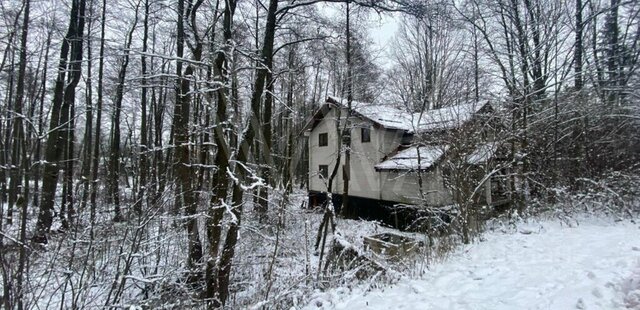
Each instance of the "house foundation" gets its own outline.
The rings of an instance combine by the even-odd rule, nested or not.
[[[350,219],[360,219],[380,222],[384,225],[405,231],[424,231],[430,218],[432,222],[450,222],[450,217],[445,214],[440,214],[437,221],[433,218],[437,215],[416,206],[404,205],[400,205],[396,202],[372,199],[354,196],[349,196],[349,210],[348,214],[341,213],[342,201],[342,195],[338,194],[332,194],[332,200],[336,213]],[[311,208],[323,208],[327,200],[327,194],[323,192],[309,191],[308,197],[309,201],[308,206]]]

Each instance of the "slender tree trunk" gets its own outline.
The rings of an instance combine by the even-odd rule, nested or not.
[[[12,112],[14,108],[12,105],[15,104],[15,77],[16,73],[15,68],[16,67],[15,60],[15,48],[11,48],[11,63],[9,73],[10,74],[8,86],[8,90],[6,100],[6,120],[4,136],[4,145],[2,149],[2,161],[3,167],[9,167],[2,169],[3,175],[1,192],[2,190],[2,198],[8,202],[7,219],[7,224],[11,225],[13,222],[13,211],[15,198],[12,198],[13,194],[11,192],[11,176],[14,170],[11,166],[12,159],[11,161],[12,130],[15,116]],[[8,170],[9,182],[9,186],[7,189],[7,175],[6,170]]]
[[[66,161],[65,181],[67,184],[67,195],[66,199],[67,205],[66,209],[67,211],[67,221],[71,224],[73,224],[75,216],[74,198],[73,179],[75,156],[75,105],[73,104],[70,108],[70,113],[71,117],[68,123],[67,140],[67,148],[68,148]]]
[[[184,207],[185,215],[189,217],[186,224],[189,246],[188,258],[189,276],[188,281],[191,282],[198,280],[197,273],[198,266],[201,262],[203,254],[198,228],[196,213],[197,209],[196,200],[196,196],[191,182],[192,174],[189,150],[189,140],[190,106],[191,102],[190,87],[190,80],[194,74],[194,66],[189,64],[182,73],[183,62],[178,59],[176,67],[177,80],[176,99],[174,107],[173,138],[175,145],[175,170],[177,181],[179,185],[179,197],[177,201],[181,200]],[[185,0],[179,0],[178,5],[177,36],[177,58],[182,59],[184,55],[184,47],[186,38],[184,21],[189,17],[185,15]],[[193,54],[194,59],[199,59],[200,55]]]
[[[109,164],[109,193],[111,201],[114,205],[114,221],[121,221],[124,219],[121,211],[120,200],[120,193],[119,188],[121,160],[121,137],[120,128],[122,105],[124,94],[124,87],[129,59],[129,52],[133,38],[133,34],[137,25],[138,19],[138,13],[139,3],[137,3],[135,10],[135,18],[132,26],[128,33],[124,49],[124,54],[121,65],[119,70],[115,93],[114,105],[114,109],[112,117],[111,132],[111,142]]]
[[[278,0],[270,0],[267,15],[264,40],[261,57],[264,63],[258,70],[255,81],[251,101],[251,116],[249,119],[248,129],[245,131],[238,153],[237,161],[245,164],[249,156],[250,149],[253,144],[256,131],[260,130],[258,117],[260,109],[260,105],[266,82],[267,76],[272,68],[273,62],[273,52],[274,40],[276,29],[276,14],[278,6]],[[238,173],[238,181],[233,185],[232,199],[233,213],[236,219],[229,227],[220,259],[220,269],[218,274],[220,295],[220,299],[224,305],[229,295],[229,281],[231,269],[231,264],[234,257],[241,222],[243,207],[243,191],[241,182],[246,179],[246,172],[242,167],[238,166],[236,170]]]
[[[156,90],[155,87],[152,96],[152,105],[154,125],[153,134],[154,132],[154,163],[152,173],[154,174],[155,188],[153,202],[154,204],[158,204],[161,196],[164,191],[165,180],[163,159],[162,144],[163,115],[165,103],[163,89]]]
[[[62,194],[60,207],[60,211],[58,212],[58,216],[61,223],[61,230],[65,232],[69,230],[69,223],[67,219],[67,213],[68,201],[70,198],[67,176],[69,156],[69,131],[70,129],[67,121],[67,125],[63,126],[64,130],[64,144],[62,152],[62,157],[64,164],[62,179]]]
[[[14,123],[14,144],[22,144],[22,146],[26,146],[26,141],[24,141],[21,108],[24,95],[24,87],[26,70],[27,52],[27,47],[30,11],[30,0],[25,0],[24,5],[25,5],[22,29],[21,41],[20,61],[16,94],[16,113],[17,117]],[[26,196],[17,196],[16,204],[21,210],[20,240],[22,244],[19,253],[18,271],[16,276],[17,306],[18,310],[24,309],[24,302],[23,279],[26,272],[25,267],[27,258],[26,247],[27,207],[28,196]],[[22,163],[27,164],[26,148],[23,151]],[[16,151],[16,146],[14,145],[14,153],[11,155],[20,156],[20,151]],[[14,177],[19,177],[20,173],[12,174],[12,183]],[[28,187],[28,176],[25,180]],[[16,191],[21,189],[16,185]],[[16,169],[19,164],[16,160]],[[12,163],[16,159],[12,157]],[[24,169],[28,168],[24,165],[22,165]],[[15,126],[16,122],[20,127]],[[28,189],[26,193],[28,195]]]
[[[345,118],[345,129],[342,135],[342,142],[344,146],[345,156],[345,160],[343,168],[343,189],[342,208],[341,212],[343,216],[351,216],[352,211],[349,205],[349,190],[350,176],[351,168],[350,170],[351,148],[351,133],[352,129],[350,123],[350,118],[352,111],[353,92],[352,89],[352,75],[351,50],[350,15],[350,11],[349,0],[346,3],[346,57],[347,75],[346,79],[347,99],[347,114]],[[339,165],[340,161],[335,164]]]
[[[97,202],[98,180],[100,155],[101,133],[103,98],[104,57],[106,16],[106,0],[102,0],[101,28],[101,32],[99,54],[98,80],[97,91],[96,116],[95,137],[92,161],[91,191],[90,200],[90,219],[92,224],[95,223]]]
[[[7,91],[5,99],[5,109],[6,114],[4,127],[4,131],[0,131],[4,134],[4,140],[0,139],[0,164],[3,168],[0,171],[0,205],[7,201],[7,168],[10,164],[9,153],[11,144],[12,120],[14,117],[11,112],[11,106],[14,98],[15,68],[15,52],[14,41],[20,20],[21,13],[19,11],[13,22],[12,27],[13,31],[9,33],[5,50],[3,54],[3,58],[0,64],[0,72],[3,72],[8,58],[10,62],[10,67],[7,71],[9,76],[8,79]],[[9,202],[7,213],[7,224],[12,224],[13,218],[13,204]],[[3,209],[0,207],[0,221],[3,221]],[[0,241],[3,239],[0,234]],[[9,171],[10,176],[13,171]],[[0,223],[0,228],[2,228],[2,223]]]
[[[79,208],[81,212],[85,210],[88,202],[90,191],[90,185],[92,156],[93,124],[93,100],[92,77],[93,56],[92,53],[92,29],[93,19],[89,19],[88,23],[87,46],[87,73],[85,98],[86,114],[85,127],[83,140],[82,157],[82,166],[81,170],[82,180],[82,193],[81,204]],[[93,12],[94,2],[95,1],[91,0],[90,5],[90,11]]]
[[[75,123],[75,106],[73,103],[70,107],[70,117],[65,127],[65,142],[63,154],[63,158],[65,163],[63,179],[63,186],[61,210],[59,216],[62,223],[62,227],[65,231],[69,229],[73,222],[75,215],[73,191],[73,172],[74,166]]]
[[[15,97],[12,130],[13,137],[11,160],[11,168],[9,190],[9,210],[12,210],[16,201],[18,193],[21,189],[19,185],[22,179],[21,170],[21,156],[26,156],[26,149],[23,150],[24,130],[23,121],[24,117],[23,112],[24,95],[27,55],[27,46],[30,8],[30,1],[26,0],[24,3],[23,21],[21,39],[18,74]]]
[[[268,191],[272,181],[271,176],[272,168],[275,164],[271,155],[273,151],[272,148],[272,111],[273,101],[274,83],[273,74],[269,73],[266,80],[267,80],[266,84],[267,91],[265,95],[263,115],[262,116],[262,147],[262,159],[263,157],[261,173],[265,186],[259,188],[259,202],[256,210],[260,213],[261,220],[265,219],[268,209],[269,195]]]
[[[145,5],[143,39],[143,44],[141,60],[141,72],[142,76],[141,85],[141,127],[140,132],[141,140],[139,160],[139,175],[140,179],[139,190],[134,208],[134,209],[140,215],[142,211],[142,205],[145,200],[144,198],[147,186],[147,165],[148,142],[147,139],[148,132],[147,125],[147,88],[146,84],[147,65],[146,54],[148,47],[148,29],[149,9],[150,7],[149,0],[145,0]]]
[[[206,297],[220,299],[219,292],[218,270],[216,264],[222,236],[222,222],[224,210],[221,204],[226,202],[229,182],[226,173],[229,164],[230,148],[233,143],[227,143],[224,129],[227,128],[227,109],[229,105],[230,91],[225,87],[220,87],[216,94],[217,98],[217,105],[215,117],[214,140],[217,146],[217,151],[215,157],[215,162],[217,169],[212,179],[212,188],[214,193],[211,197],[207,221],[207,236],[209,243],[209,257],[206,268]],[[231,50],[233,21],[236,5],[236,0],[227,0],[223,15],[223,46],[217,54],[214,63],[214,77],[223,85],[227,85],[229,62],[233,60],[232,55],[227,56]],[[233,82],[231,93],[233,95]]]
[[[574,84],[575,90],[579,92],[583,86],[582,68],[583,60],[583,20],[582,21],[583,5],[582,0],[576,0],[575,27],[576,27],[575,34],[574,59],[574,73],[575,71]]]
[[[284,136],[286,139],[283,150],[284,159],[285,157],[281,174],[283,183],[288,193],[292,187],[292,183],[294,180],[294,173],[295,167],[290,166],[293,160],[292,156],[293,154],[293,138],[292,134],[296,123],[291,120],[291,109],[285,107],[283,119],[287,122],[283,127],[281,135],[275,135],[278,136]],[[295,50],[292,45],[289,52],[288,61],[289,74],[288,81],[288,87],[286,97],[287,106],[292,108],[295,106],[294,99],[294,90],[296,86],[294,75],[295,57]],[[314,80],[314,93],[316,84]]]
[[[44,123],[45,119],[44,114],[44,103],[46,95],[48,71],[49,55],[52,31],[51,29],[47,33],[45,58],[44,59],[43,71],[40,90],[38,118],[37,131],[38,131],[37,136],[40,137],[44,134]],[[34,167],[34,192],[33,203],[36,207],[39,202],[39,182],[41,179],[41,174],[42,168],[40,163]],[[35,149],[34,160],[39,163],[41,159],[42,144],[39,138],[35,140]]]
[[[474,64],[474,98],[476,103],[478,103],[480,98],[479,93],[479,48],[478,35],[476,27],[473,27],[472,36],[473,34],[473,42]],[[474,9],[474,16],[476,12],[475,6]]]
[[[607,64],[608,78],[606,91],[608,94],[607,99],[609,104],[612,105],[616,103],[618,98],[618,91],[617,87],[618,83],[619,55],[619,42],[618,13],[620,4],[620,0],[610,0],[610,6],[606,25],[605,34],[607,42]]]

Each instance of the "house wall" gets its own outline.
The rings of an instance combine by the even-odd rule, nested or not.
[[[377,131],[379,136],[380,142],[378,145],[378,163],[380,163],[386,156],[390,155],[400,146],[403,135],[403,131],[397,130],[388,130],[380,129]]]
[[[399,171],[381,171],[381,188],[382,200],[395,201],[410,204],[420,204],[420,190],[417,172]],[[422,187],[425,198],[424,203],[431,206],[441,206],[453,204],[453,199],[449,190],[445,187],[441,171],[438,167],[427,172],[422,172],[423,187]]]
[[[374,125],[371,121],[353,117],[351,121],[353,127],[351,145],[351,177],[349,185],[349,195],[353,196],[374,199],[382,199],[380,188],[380,174],[376,172],[374,166],[398,147],[400,143],[401,131],[389,130]],[[328,185],[319,176],[319,165],[329,165],[329,176],[335,165],[340,142],[336,129],[337,115],[336,110],[332,109],[327,114],[310,133],[309,140],[309,190],[321,192],[326,191]],[[344,163],[344,153],[341,158],[340,167],[333,183],[332,193],[341,195],[343,187],[342,167]],[[363,143],[361,139],[361,127],[369,127],[371,141]],[[319,147],[319,133],[328,133],[329,139],[329,146]],[[341,116],[346,115],[346,110],[343,110]]]
[[[337,152],[339,149],[339,142],[336,130],[336,115],[332,109],[318,124],[311,132],[308,138],[309,164],[309,190],[322,192],[327,190],[327,180],[323,180],[319,174],[319,165],[329,165],[329,174],[330,176],[337,157]],[[323,147],[319,147],[319,133],[328,133],[328,145]],[[336,187],[335,180],[334,182],[334,190]]]

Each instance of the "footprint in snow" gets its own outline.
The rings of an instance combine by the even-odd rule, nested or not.
[[[520,231],[521,234],[527,235],[531,234],[535,232],[533,229],[527,228],[521,228]]]
[[[420,288],[419,287],[414,285],[410,285],[410,288],[414,294],[422,294],[424,291]]]
[[[602,298],[603,296],[603,295],[599,288],[598,289],[597,287],[592,290],[592,295],[598,298]]]

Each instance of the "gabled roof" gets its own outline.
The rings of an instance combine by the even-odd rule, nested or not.
[[[475,103],[463,104],[425,111],[420,117],[420,113],[414,113],[414,128],[416,128],[418,132],[426,132],[430,131],[451,129],[459,127],[470,120],[474,115],[484,109],[488,109],[489,105],[487,101],[483,104],[473,102]]]
[[[424,146],[414,146],[399,152],[390,158],[376,165],[375,169],[379,171],[382,170],[419,170],[426,170],[435,165],[449,148],[447,145],[426,145]]]
[[[411,133],[416,132],[425,132],[452,129],[460,126],[470,120],[474,115],[482,110],[487,110],[491,108],[488,102],[482,103],[471,103],[458,105],[425,111],[424,113],[411,113],[395,107],[391,105],[366,103],[362,102],[352,101],[352,113],[362,118],[369,120],[375,124],[387,129],[396,130],[403,130]],[[321,106],[303,128],[303,132],[308,130],[312,130],[326,115],[333,107],[346,107],[347,103],[347,99],[331,96],[326,99],[326,103]]]
[[[399,152],[393,156],[376,165],[375,168],[377,171],[386,170],[398,171],[403,170],[427,170],[438,163],[449,149],[449,145],[426,145],[422,146],[413,146]],[[472,152],[466,155],[465,161],[471,165],[477,165],[485,163],[495,155],[499,146],[499,142],[485,142],[477,145]],[[418,158],[420,158],[420,164],[418,164]]]
[[[479,144],[472,153],[467,156],[466,159],[467,163],[474,165],[479,164],[485,163],[495,155],[497,151],[499,146],[499,142],[486,142],[488,143]]]
[[[410,124],[410,114],[402,110],[389,105],[376,104],[352,101],[352,110],[354,114],[369,120],[385,128],[390,129],[408,130],[407,124]],[[332,96],[328,96],[327,101],[335,106],[347,107],[347,99]]]

